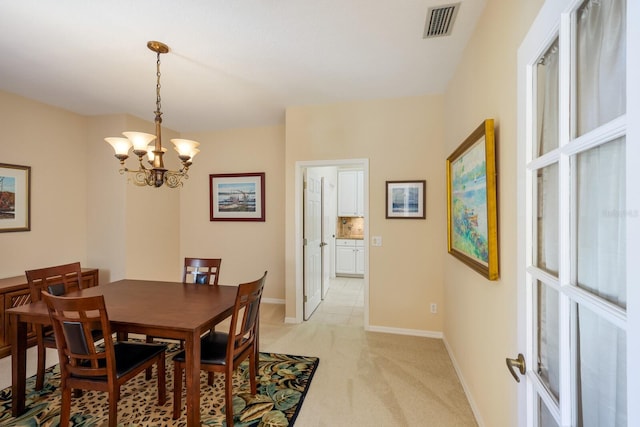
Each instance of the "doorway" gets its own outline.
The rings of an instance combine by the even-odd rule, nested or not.
[[[362,313],[362,319],[361,323],[351,320],[350,324],[362,324],[366,330],[368,323],[368,245],[364,244],[364,273],[362,279],[344,280],[340,277],[335,278],[335,232],[337,216],[336,202],[323,203],[330,208],[322,214],[324,228],[328,231],[322,241],[327,244],[323,248],[322,277],[322,297],[327,299],[327,306],[332,305],[337,300],[346,306],[352,305],[349,317]],[[296,323],[302,322],[308,317],[305,312],[305,191],[304,180],[308,170],[317,169],[324,170],[331,169],[335,171],[339,168],[356,168],[363,171],[363,201],[364,209],[363,242],[368,242],[368,159],[346,159],[342,160],[312,161],[296,162],[295,215],[296,241],[295,259],[296,279]],[[330,180],[323,180],[326,186],[337,186],[337,181],[334,177],[332,185]],[[350,294],[354,294],[352,303],[348,303],[344,300]],[[316,320],[320,319],[322,312],[328,318],[324,309],[319,309]],[[328,197],[335,199],[337,189],[333,187],[333,194]],[[347,282],[354,286],[354,289],[346,289]],[[344,316],[333,316],[335,322]],[[335,292],[331,292],[331,285],[335,286]],[[355,288],[359,288],[359,292],[355,292]],[[359,283],[350,283],[354,281]]]

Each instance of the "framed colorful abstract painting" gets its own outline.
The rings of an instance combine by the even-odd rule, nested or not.
[[[497,193],[494,123],[493,119],[487,119],[446,159],[447,186],[447,210],[448,252],[490,280],[497,280],[499,276],[498,261]]]

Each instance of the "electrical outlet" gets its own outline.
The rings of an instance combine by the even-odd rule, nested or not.
[[[372,246],[382,246],[382,237],[380,236],[372,236]]]
[[[431,303],[430,308],[430,310],[432,314],[436,314],[437,312],[437,304],[435,303]]]

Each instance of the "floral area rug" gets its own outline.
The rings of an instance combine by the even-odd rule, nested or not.
[[[250,394],[248,362],[244,362],[235,372],[233,381],[234,385],[233,409],[235,427],[277,427],[293,425],[319,362],[319,358],[271,353],[260,353],[260,358],[257,382],[258,394],[254,396]],[[181,418],[172,420],[173,388],[173,364],[170,359],[178,349],[176,344],[170,344],[167,354],[166,372],[167,386],[167,403],[160,407],[157,403],[157,383],[155,368],[153,378],[147,382],[143,372],[121,387],[121,399],[118,404],[118,426],[139,427],[146,426],[186,426],[186,399],[183,385],[182,409]],[[47,370],[44,388],[38,392],[34,390],[35,376],[27,379],[26,412],[17,418],[11,416],[11,387],[0,391],[0,426],[58,427],[61,396],[59,392],[60,374],[57,364]],[[84,391],[80,398],[72,397],[71,416],[71,427],[97,427],[106,425],[108,418],[108,394],[102,392]],[[216,374],[213,387],[207,384],[207,372],[201,372],[201,424],[205,426],[226,426],[224,407],[224,374]]]

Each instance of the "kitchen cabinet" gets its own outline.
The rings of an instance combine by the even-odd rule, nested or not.
[[[337,275],[364,276],[364,244],[363,240],[357,239],[336,239],[336,264],[335,269]]]
[[[364,189],[364,174],[362,170],[343,170],[338,172],[338,216],[364,216],[363,187]]]

